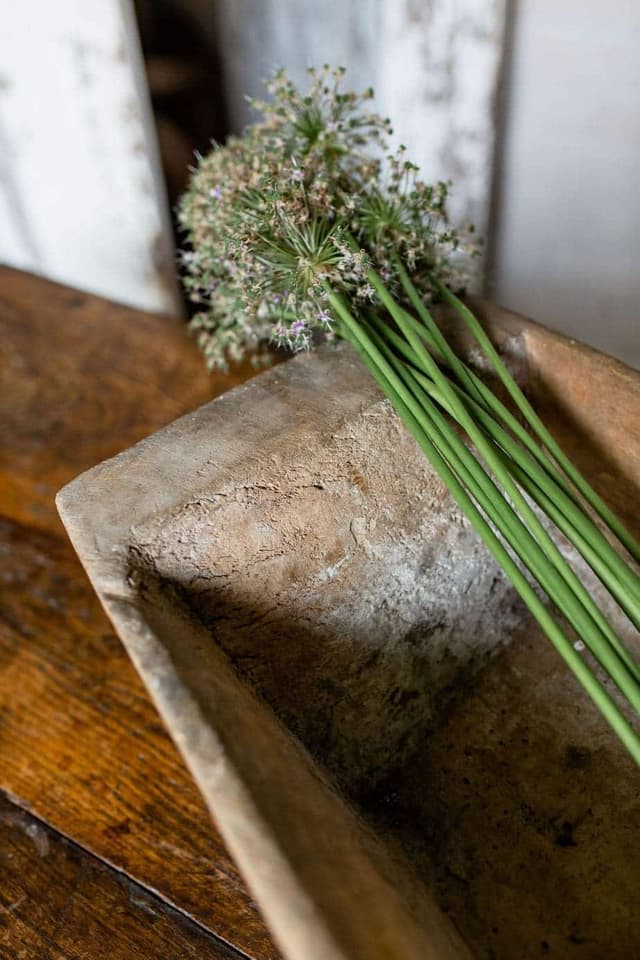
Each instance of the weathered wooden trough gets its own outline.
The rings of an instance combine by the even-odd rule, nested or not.
[[[58,495],[59,510],[83,564],[211,809],[284,954],[291,960],[450,960],[471,957],[510,960],[549,956],[620,960],[640,956],[640,781],[635,768],[534,624],[349,347],[296,357],[194,412],[75,480]],[[640,376],[623,365],[515,316],[487,306],[482,309],[499,345],[549,423],[593,483],[637,532],[640,477]]]

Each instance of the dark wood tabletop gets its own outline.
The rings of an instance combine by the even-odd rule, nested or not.
[[[184,765],[92,591],[57,516],[53,496],[69,479],[251,375],[249,367],[228,375],[209,375],[185,329],[174,321],[143,313],[4,267],[0,277],[0,960],[51,960],[110,956],[110,960],[193,958],[228,960],[241,956],[269,960],[278,956],[255,906],[225,848]]]

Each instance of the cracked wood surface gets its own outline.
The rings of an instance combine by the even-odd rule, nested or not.
[[[0,789],[53,828],[157,896],[158,921],[132,907],[124,886],[102,866],[96,884],[81,882],[69,921],[79,924],[76,938],[87,958],[101,956],[107,944],[115,956],[137,957],[133,942],[138,937],[144,957],[227,957],[208,931],[257,960],[272,960],[278,955],[252,901],[209,818],[201,798],[90,587],[58,519],[53,502],[54,492],[75,475],[249,376],[248,368],[228,376],[208,376],[194,347],[180,326],[13,270],[0,269],[0,329],[3,342],[0,389]],[[24,890],[4,868],[0,876],[0,904],[4,905],[0,957],[72,956],[70,928],[47,936],[46,917],[57,914],[59,901],[73,871],[68,850],[54,832],[55,856],[38,870],[24,862]],[[204,928],[183,929],[185,921],[161,904],[164,899]],[[124,916],[123,925],[109,921],[105,911]],[[102,933],[94,936],[91,915]],[[25,894],[19,908],[5,912]]]
[[[112,869],[4,798],[0,798],[0,869],[3,873],[0,888],[0,957],[15,960],[82,960],[107,954],[114,960],[142,960],[151,957],[161,957],[165,960],[241,960],[241,955],[218,940],[201,927],[137,884]]]

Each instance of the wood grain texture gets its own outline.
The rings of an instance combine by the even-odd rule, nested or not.
[[[123,449],[178,416],[247,377],[247,368],[229,376],[208,377],[193,345],[178,322],[167,321],[9,269],[0,269],[0,331],[3,361],[0,367],[0,436],[4,437],[0,457],[0,486],[4,514],[45,529],[63,532],[52,501],[57,489],[80,472]]]
[[[249,375],[247,369],[230,376],[208,377],[193,345],[179,325],[10,270],[0,270],[0,330],[4,358],[0,368],[0,643],[0,787],[72,839],[163,897],[258,960],[276,957],[272,942],[208,815],[196,789],[90,587],[55,513],[53,494],[67,480]]]
[[[15,960],[90,960],[108,955],[113,960],[240,960],[240,955],[135,883],[120,875],[0,796],[0,958]]]

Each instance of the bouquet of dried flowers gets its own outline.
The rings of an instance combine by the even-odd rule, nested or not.
[[[209,366],[222,368],[247,356],[267,362],[271,345],[304,350],[320,340],[345,339],[353,345],[434,468],[545,633],[638,763],[640,759],[640,737],[634,724],[640,709],[640,667],[555,541],[552,530],[558,530],[583,557],[635,628],[640,630],[640,580],[630,560],[640,561],[640,546],[566,456],[510,374],[479,321],[460,298],[470,258],[476,253],[471,230],[456,232],[447,221],[447,183],[425,184],[403,150],[388,155],[389,121],[368,110],[373,91],[358,95],[340,90],[344,70],[311,70],[310,90],[302,94],[282,71],[267,85],[273,99],[267,103],[253,102],[262,119],[200,160],[178,213],[190,247],[182,256],[185,286],[197,309],[191,323]],[[452,348],[430,311],[435,299],[442,299],[459,314],[501,381],[516,410],[508,407]]]

